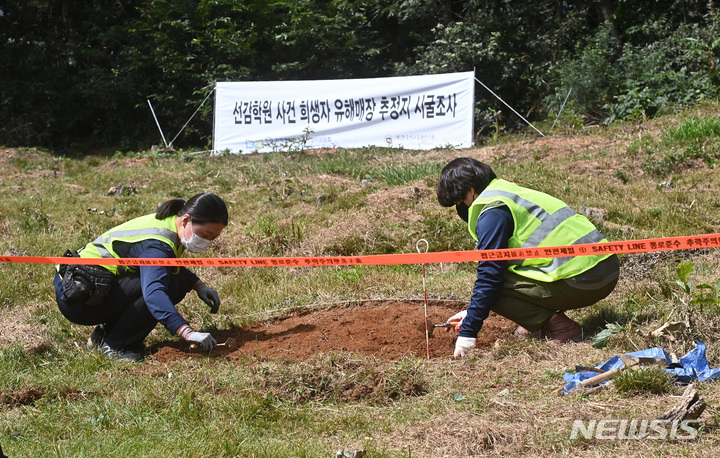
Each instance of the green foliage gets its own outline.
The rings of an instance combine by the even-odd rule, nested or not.
[[[447,25],[441,24],[436,25],[432,30],[435,39],[426,46],[421,46],[417,50],[421,60],[410,66],[402,63],[398,64],[397,72],[401,74],[431,74],[467,71],[469,65],[496,61],[498,58],[500,33],[486,37],[482,29],[470,23],[456,22]]]
[[[605,329],[600,332],[594,337],[593,342],[593,347],[598,348],[605,348],[608,343],[610,338],[614,335],[628,330],[629,328],[625,326],[621,326],[616,323],[607,323]]]
[[[255,81],[308,79],[360,78],[475,70],[479,80],[519,112],[541,121],[556,113],[571,88],[573,112],[580,123],[647,118],[673,107],[685,106],[720,95],[718,14],[709,2],[573,2],[508,0],[480,8],[476,2],[359,0],[238,2],[234,0],[87,2],[66,7],[55,2],[11,0],[4,3],[0,23],[0,144],[49,146],[59,150],[85,153],[98,148],[128,152],[160,143],[161,139],[147,103],[150,99],[164,131],[176,147],[207,147],[212,133],[212,103],[204,103],[217,81]],[[516,114],[484,88],[477,87],[476,135],[496,135],[503,130],[528,127]],[[278,150],[297,149],[301,138],[279,146]]]
[[[49,216],[39,209],[26,208],[22,208],[23,217],[20,221],[20,229],[30,232],[36,232],[41,233],[50,228]]]
[[[588,12],[581,6],[570,10],[558,10],[552,2],[542,1],[531,4],[519,2],[500,2],[492,9],[467,7],[462,13],[456,13],[459,19],[446,22],[439,16],[431,29],[432,35],[414,49],[415,59],[405,59],[395,64],[395,73],[403,75],[475,70],[477,78],[488,88],[516,110],[522,112],[532,111],[537,104],[536,99],[545,95],[547,88],[546,75],[551,62],[555,60],[558,51],[570,46],[586,29],[581,17]],[[524,123],[495,96],[483,87],[477,85],[476,94],[477,106],[475,116],[475,131],[482,135],[497,135],[503,127],[526,127]],[[558,27],[557,22],[560,17],[563,24]],[[526,88],[518,92],[517,87]]]
[[[299,152],[301,153],[305,151],[312,136],[313,131],[308,127],[304,129],[303,134],[298,137],[284,139],[281,141],[271,141],[269,146],[270,146],[273,152],[278,152],[295,153]]]
[[[677,276],[676,284],[681,288],[684,297],[683,301],[687,306],[697,310],[698,312],[706,314],[716,312],[720,309],[720,278],[712,284],[706,283],[695,285],[690,281],[689,276],[695,267],[694,263],[690,262],[683,262],[678,265],[676,270]]]
[[[716,12],[708,10],[703,20],[689,23],[671,23],[665,15],[646,15],[642,22],[626,26],[627,41],[619,50],[616,36],[618,25],[600,27],[586,44],[554,66],[552,80],[558,82],[556,92],[545,100],[551,109],[556,109],[570,88],[578,110],[595,119],[610,123],[616,120],[641,120],[655,116],[665,109],[686,107],[708,98],[716,98],[718,94],[717,54],[720,43],[717,38],[718,17]]]
[[[110,146],[115,149],[136,149],[161,140],[146,101],[151,99],[160,123],[171,140],[197,108],[203,108],[178,138],[177,145],[207,145],[212,129],[212,104],[200,105],[217,81],[369,76],[382,71],[382,56],[386,45],[378,40],[379,24],[374,24],[373,1],[350,3],[344,0],[291,2],[282,0],[267,2],[242,2],[222,0],[180,2],[160,0],[132,2],[94,2],[75,5],[63,14],[57,14],[51,2],[9,2],[0,15],[0,39],[4,44],[0,51],[0,144],[52,145],[56,148]]]
[[[612,90],[620,70],[613,65],[613,39],[607,27],[602,27],[588,40],[588,44],[574,52],[568,52],[568,57],[559,64],[551,68],[550,73],[552,80],[558,82],[555,91],[546,98],[546,103],[550,112],[557,112],[570,91],[569,105],[575,112],[584,114],[592,120],[596,121],[604,117],[603,106],[608,95]]]
[[[676,270],[678,278],[676,282],[682,289],[687,295],[690,295],[692,288],[690,283],[688,279],[689,275],[694,268],[694,264],[689,262],[684,262],[679,264]]]
[[[680,124],[673,128],[668,129],[665,133],[665,137],[669,140],[678,142],[701,143],[714,137],[720,137],[720,116],[712,116],[701,118],[694,116],[684,120]]]
[[[304,235],[303,223],[299,221],[292,221],[287,224],[280,225],[268,217],[262,216],[256,220],[256,224],[246,228],[247,235],[266,256],[281,256],[285,255],[287,251],[297,246],[302,242]]]
[[[656,176],[664,176],[683,168],[693,167],[695,163],[702,163],[711,169],[720,159],[720,116],[710,116],[701,118],[694,116],[686,119],[676,126],[665,131],[660,140],[645,139],[634,143],[629,147],[629,151],[647,152],[643,162],[644,169]]]
[[[397,165],[392,164],[389,166],[383,167],[378,170],[373,170],[369,172],[370,176],[379,179],[392,186],[405,185],[417,180],[423,179],[429,176],[434,176],[438,175],[444,164],[436,162],[426,162],[419,164]]]
[[[607,122],[611,122],[617,119],[642,119],[655,116],[665,108],[680,108],[687,107],[708,97],[714,98],[718,96],[717,77],[714,70],[715,64],[714,52],[720,43],[717,39],[717,30],[714,17],[710,17],[709,27],[701,28],[694,24],[682,24],[675,29],[667,30],[667,22],[664,18],[655,23],[649,23],[629,29],[628,33],[643,36],[660,33],[662,37],[633,46],[624,46],[623,54],[617,61],[618,68],[622,69],[622,78],[618,80],[617,97],[606,105],[610,112]]]
[[[621,169],[616,169],[614,173],[615,178],[618,178],[623,184],[627,184],[630,180],[625,171]]]

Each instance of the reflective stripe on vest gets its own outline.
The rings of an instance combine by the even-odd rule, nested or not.
[[[487,209],[502,205],[507,206],[513,216],[514,224],[514,231],[508,242],[509,248],[530,248],[546,246],[564,246],[607,241],[587,218],[576,213],[560,200],[541,192],[522,187],[500,179],[494,179],[473,203],[469,211],[468,228],[476,243],[478,239],[475,229],[478,218]],[[572,277],[590,269],[609,256],[610,255],[575,256],[518,260],[509,262],[509,270],[526,277],[547,282]]]
[[[155,219],[155,214],[150,214],[129,221],[109,230],[79,251],[80,257],[91,258],[120,258],[113,250],[113,242],[120,242],[133,243],[148,240],[157,240],[167,244],[171,247],[176,257],[180,257],[183,250],[175,224],[175,216],[171,216],[162,220]],[[117,266],[111,265],[103,265],[116,275],[120,273]],[[122,266],[124,272],[136,270],[130,267]],[[180,271],[176,266],[172,272]]]

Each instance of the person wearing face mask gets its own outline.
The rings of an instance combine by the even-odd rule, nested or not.
[[[54,282],[58,307],[63,316],[75,324],[95,326],[86,345],[90,349],[98,348],[102,355],[115,360],[137,362],[143,360],[145,351],[144,340],[159,322],[169,331],[205,351],[211,350],[217,343],[211,334],[194,330],[177,310],[176,305],[193,289],[215,314],[220,306],[220,298],[216,290],[207,286],[186,267],[150,266],[134,266],[61,264],[57,266]],[[111,229],[76,252],[68,252],[64,255],[85,258],[179,258],[185,251],[196,253],[206,250],[228,224],[228,213],[226,205],[220,197],[211,193],[200,193],[187,200],[171,199],[159,205],[155,213],[136,218]]]
[[[491,310],[519,324],[514,334],[521,338],[543,338],[560,343],[582,339],[582,327],[565,315],[564,311],[586,307],[596,303],[609,295],[615,287],[619,277],[619,258],[614,254],[595,255],[479,262],[474,289],[467,309],[449,318],[448,322],[457,323],[454,329],[458,333],[454,357],[464,357],[475,347],[477,335]],[[564,246],[607,241],[587,218],[578,214],[557,198],[498,178],[489,166],[472,158],[458,158],[447,164],[442,171],[437,187],[438,202],[445,207],[455,206],[459,217],[468,223],[468,230],[479,250]]]

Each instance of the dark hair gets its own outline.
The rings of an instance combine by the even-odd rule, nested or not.
[[[191,197],[188,201],[178,198],[169,200],[159,205],[156,212],[156,219],[162,220],[171,216],[180,216],[189,214],[193,220],[199,224],[208,223],[220,223],[227,227],[228,223],[228,212],[225,202],[217,195],[210,193],[201,193]]]
[[[437,185],[437,199],[441,206],[448,207],[455,205],[456,202],[464,200],[471,187],[479,194],[484,190],[491,181],[497,178],[491,167],[481,162],[471,158],[465,157],[455,159],[446,165],[441,172],[440,178]]]

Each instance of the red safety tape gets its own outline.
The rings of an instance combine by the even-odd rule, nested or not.
[[[63,264],[138,266],[232,267],[281,267],[375,265],[391,265],[433,263],[450,263],[480,261],[491,261],[536,258],[546,258],[608,254],[635,253],[720,247],[720,234],[707,234],[684,237],[673,237],[549,247],[435,252],[398,254],[354,256],[251,258],[94,258],[25,256],[0,256],[0,263]]]

